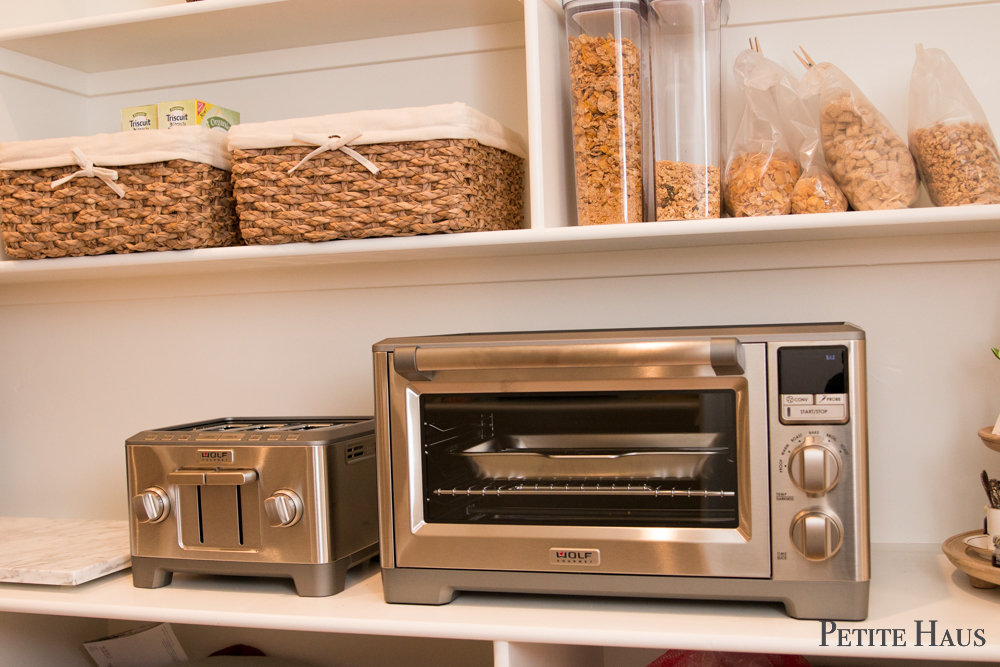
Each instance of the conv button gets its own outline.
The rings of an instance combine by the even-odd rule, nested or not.
[[[783,406],[798,405],[810,405],[814,404],[814,394],[781,394],[781,403]]]
[[[816,394],[815,399],[815,404],[820,405],[836,404],[837,405],[846,405],[847,394]]]
[[[846,419],[846,405],[807,405],[803,406],[781,406],[781,421],[828,423],[843,423]]]

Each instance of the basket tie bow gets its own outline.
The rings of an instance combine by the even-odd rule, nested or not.
[[[361,136],[361,132],[357,129],[340,135],[331,135],[294,133],[293,137],[296,141],[319,146],[307,155],[287,172],[291,174],[309,160],[322,153],[332,150],[339,150],[353,158],[361,164],[373,174],[378,174],[380,170],[376,165],[362,155],[345,145]]]
[[[73,148],[71,151],[76,161],[82,169],[50,183],[50,188],[54,189],[60,185],[80,176],[91,178],[96,177],[100,179],[120,197],[124,196],[125,192],[119,185],[114,182],[118,179],[118,175],[117,171],[101,167],[96,167],[91,159],[87,158],[78,148]]]

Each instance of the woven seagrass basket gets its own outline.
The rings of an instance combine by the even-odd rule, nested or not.
[[[178,159],[168,161],[113,168],[119,173],[117,182],[126,192],[121,198],[99,178],[81,176],[55,188],[50,187],[51,182],[79,170],[78,166],[0,172],[0,226],[7,252],[11,257],[29,259],[198,248],[234,245],[238,240],[230,172],[204,163]]]
[[[473,139],[443,139],[350,146],[379,167],[379,173],[373,176],[361,163],[340,151],[328,151],[310,159],[290,175],[286,173],[316,146],[295,146],[261,149],[233,149],[233,180],[242,236],[247,244],[275,244],[306,241],[314,242],[338,239],[511,229],[520,228],[523,218],[523,159],[503,150],[481,144]]]

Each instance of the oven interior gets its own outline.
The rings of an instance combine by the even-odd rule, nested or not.
[[[738,528],[737,395],[732,389],[681,391],[627,391],[425,394],[420,397],[424,519],[431,523]]]

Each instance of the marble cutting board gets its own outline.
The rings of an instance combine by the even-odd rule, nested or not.
[[[0,517],[0,582],[63,585],[77,585],[131,566],[128,521],[78,520],[36,518]]]

